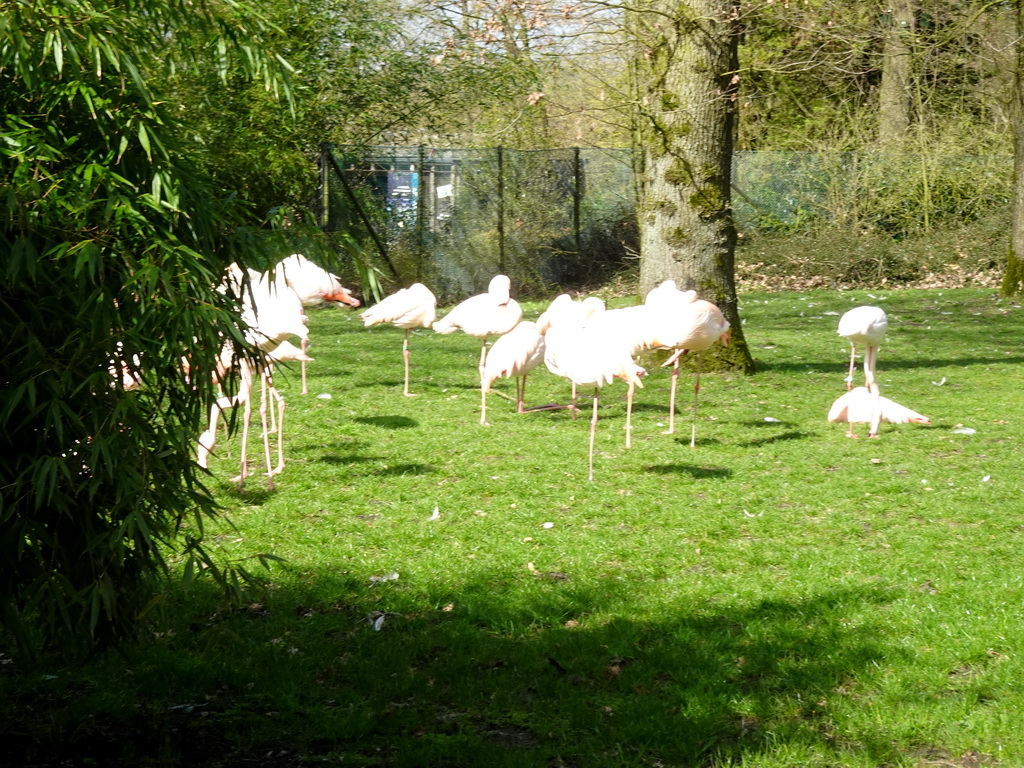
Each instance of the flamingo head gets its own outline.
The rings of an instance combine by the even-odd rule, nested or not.
[[[339,289],[329,294],[325,294],[324,299],[328,301],[336,302],[350,306],[353,308],[357,308],[361,306],[360,300],[352,295],[348,289],[339,286]]]

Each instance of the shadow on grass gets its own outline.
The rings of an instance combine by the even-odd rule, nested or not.
[[[801,440],[818,436],[812,433],[798,430],[791,430],[776,435],[750,440],[739,443],[737,444],[742,447],[757,447],[774,443],[795,440]]]
[[[405,416],[395,415],[384,415],[386,416],[357,417],[352,420],[357,423],[389,429],[399,429],[410,428],[419,426],[419,422],[414,419]]]
[[[696,479],[719,479],[731,477],[733,473],[730,469],[723,467],[709,467],[690,464],[672,463],[673,464],[652,465],[645,468],[646,472],[668,475],[680,475],[687,474]]]
[[[422,463],[402,463],[404,464],[389,465],[373,469],[367,469],[352,475],[361,477],[376,476],[382,477],[393,476],[422,475],[436,473],[438,470],[436,466]],[[348,465],[354,468],[358,465],[384,461],[384,457],[374,456],[324,454],[317,460],[321,463],[332,465]]]
[[[854,742],[845,739],[830,710],[830,700],[857,692],[859,674],[880,663],[890,664],[905,651],[883,642],[871,621],[849,624],[847,615],[869,616],[898,596],[876,587],[825,590],[805,597],[746,603],[739,596],[695,603],[684,596],[640,617],[622,580],[611,577],[585,583],[568,574],[489,572],[413,586],[404,573],[375,581],[323,568],[304,577],[308,587],[277,589],[264,600],[234,611],[217,611],[209,597],[177,600],[172,630],[131,659],[129,675],[123,658],[110,658],[88,670],[25,678],[0,709],[7,724],[5,753],[23,765],[57,765],[66,759],[109,766],[303,766],[318,762],[370,766],[610,766],[742,764],[747,758],[811,749],[837,766],[855,752],[860,763],[890,764],[899,759],[888,735],[862,724]]]
[[[880,374],[889,371],[924,369],[930,370],[949,367],[956,368],[977,365],[1013,365],[1024,363],[1024,356],[1007,355],[1002,357],[984,356],[967,356],[960,358],[937,359],[933,357],[926,357],[919,359],[885,359],[884,350],[879,355],[878,370]],[[848,369],[838,360],[830,363],[804,361],[790,362],[759,363],[759,370],[783,373],[805,373],[809,370],[821,373],[837,373],[845,375]],[[858,375],[862,375],[862,361],[858,359]]]
[[[438,471],[436,467],[431,465],[418,463],[410,463],[386,467],[370,474],[383,477],[394,476],[419,475],[432,474]]]
[[[350,455],[324,454],[317,460],[322,463],[336,465],[352,465],[383,460],[383,457],[375,456]]]

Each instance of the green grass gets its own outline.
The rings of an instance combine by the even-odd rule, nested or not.
[[[490,428],[478,425],[477,340],[422,331],[411,338],[414,398],[402,398],[401,330],[363,328],[353,313],[330,309],[311,312],[310,396],[299,395],[297,370],[277,376],[286,401],[286,468],[272,493],[255,473],[241,496],[227,479],[237,473],[237,444],[212,463],[212,482],[234,525],[209,531],[235,558],[267,551],[281,557],[266,593],[242,609],[226,609],[207,585],[170,589],[152,643],[127,657],[111,656],[74,669],[0,657],[0,719],[20,764],[82,763],[114,748],[104,765],[605,766],[739,766],[763,768],[1024,765],[1024,568],[1020,467],[1024,312],[984,290],[752,294],[743,297],[744,330],[762,370],[755,376],[706,375],[702,380],[696,449],[689,449],[691,373],[682,378],[677,435],[665,436],[668,370],[653,368],[635,406],[633,449],[623,448],[624,385],[603,391],[594,482],[587,483],[588,411],[574,422],[566,411],[514,414],[512,383],[502,379],[489,403]],[[890,313],[890,332],[877,364],[882,393],[931,417],[932,426],[883,425],[880,439],[848,440],[824,415],[844,387],[848,345],[835,332],[839,314],[858,303],[878,303]],[[567,400],[568,384],[540,370],[528,382],[527,405]]]

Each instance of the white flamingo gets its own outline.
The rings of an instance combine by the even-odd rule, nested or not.
[[[224,289],[236,290],[242,297],[242,317],[248,328],[245,334],[246,342],[264,353],[267,363],[257,369],[246,359],[236,359],[230,347],[226,345],[220,354],[215,377],[222,380],[228,369],[237,368],[239,375],[239,389],[236,395],[220,398],[211,406],[210,428],[199,438],[198,464],[207,467],[208,457],[215,444],[217,420],[222,409],[243,405],[243,423],[241,471],[236,480],[241,491],[248,473],[246,460],[254,381],[257,374],[261,377],[261,416],[270,489],[274,488],[272,477],[284,468],[283,429],[284,399],[273,385],[272,366],[275,361],[310,361],[310,357],[290,342],[290,338],[308,339],[301,299],[283,280],[279,281],[268,273],[261,274],[249,272],[247,280],[238,265],[231,265]],[[279,461],[277,468],[270,467],[269,434],[278,431]],[[277,403],[277,424],[267,428],[267,401],[272,397]],[[272,421],[276,414],[271,410]]]
[[[481,350],[478,368],[479,380],[483,381],[488,342],[493,337],[500,336],[510,331],[518,324],[522,317],[521,307],[510,295],[511,284],[507,276],[500,274],[491,279],[487,292],[469,298],[457,305],[444,317],[434,322],[432,327],[437,333],[448,334],[460,330],[481,340]]]
[[[696,420],[699,395],[702,353],[718,341],[728,344],[730,325],[716,305],[704,300],[696,299],[667,311],[663,317],[664,323],[660,325],[654,339],[654,346],[676,350],[664,364],[673,366],[670,400],[669,428],[664,434],[673,434],[675,429],[675,403],[679,371],[679,357],[693,351],[698,357],[694,391],[693,419],[691,427],[691,448],[695,447]]]
[[[551,303],[538,319],[537,324],[539,332],[545,335],[552,327],[567,328],[579,328],[586,324],[591,318],[607,310],[604,301],[594,295],[575,302],[569,294],[560,294]],[[571,392],[571,402],[568,407],[574,421],[577,417],[576,400],[577,399],[576,386],[573,382]],[[554,404],[550,406],[539,406],[540,409],[562,408]]]
[[[486,426],[486,397],[494,381],[503,376],[515,379],[516,387],[517,413],[524,413],[525,386],[527,375],[544,360],[545,346],[545,336],[539,330],[537,322],[521,321],[514,329],[498,338],[487,353],[482,382],[481,424]]]
[[[838,334],[848,339],[851,345],[850,365],[847,380],[847,391],[853,390],[853,378],[857,345],[865,346],[864,363],[865,387],[875,400],[874,412],[870,424],[869,434],[873,436],[877,434],[882,417],[881,397],[875,373],[878,349],[887,331],[888,321],[886,313],[879,307],[865,305],[852,308],[839,319]]]
[[[551,327],[545,336],[546,351],[545,363],[551,372],[568,379],[577,387],[586,386],[594,388],[592,415],[590,431],[589,464],[588,480],[593,481],[593,458],[600,388],[617,378],[624,379],[631,387],[642,386],[641,377],[645,371],[633,362],[628,341],[615,334],[608,334],[593,326],[587,325],[582,327]]]
[[[275,268],[275,280],[283,279],[286,283],[298,296],[303,307],[315,306],[325,302],[334,302],[356,308],[360,307],[360,302],[347,288],[343,287],[337,277],[308,259],[303,254],[295,253],[278,263]],[[306,361],[302,360],[301,367],[302,395],[308,394]],[[306,351],[309,340],[304,338],[301,342],[302,352]]]
[[[403,354],[405,372],[403,395],[412,396],[409,390],[409,332],[417,327],[430,328],[436,319],[436,298],[429,288],[418,282],[411,286],[401,290],[385,298],[380,302],[364,311],[360,316],[364,323],[364,327],[385,323],[404,329]]]
[[[877,351],[886,334],[888,323],[887,314],[879,307],[863,305],[853,308],[844,314],[839,321],[838,334],[848,339],[851,345],[850,367],[847,382],[849,392],[853,387],[853,375],[855,367],[855,357],[857,344],[866,347],[864,362],[865,378],[865,386],[870,390],[875,382],[875,368]]]
[[[873,393],[865,387],[856,387],[841,396],[833,403],[828,414],[828,422],[833,423],[837,422],[850,424],[846,435],[851,438],[856,438],[853,425],[857,423],[867,423],[872,425],[869,437],[877,437],[876,415],[880,413],[879,420],[895,424],[912,423],[931,424],[930,419],[885,397]]]

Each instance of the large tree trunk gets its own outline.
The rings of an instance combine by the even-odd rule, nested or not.
[[[1024,34],[1024,0],[1017,4],[1016,62],[1010,108],[1010,113],[1014,134],[1014,184],[1010,250],[1007,268],[1002,284],[1002,292],[1006,295],[1013,295],[1024,291],[1024,44],[1021,39]]]
[[[911,122],[911,91],[913,58],[912,41],[916,26],[916,0],[892,0],[887,11],[882,15],[883,31],[883,45],[882,78],[879,93],[879,143],[884,147],[900,142],[905,138]]]
[[[751,371],[755,368],[741,329],[734,279],[735,228],[731,207],[731,166],[739,80],[737,59],[739,0],[650,0],[634,14],[634,31],[640,46],[634,65],[638,97],[636,139],[643,165],[640,171],[640,295],[667,279],[674,279],[681,289],[695,289],[700,297],[718,305],[733,328],[730,347],[713,346],[716,367]]]

